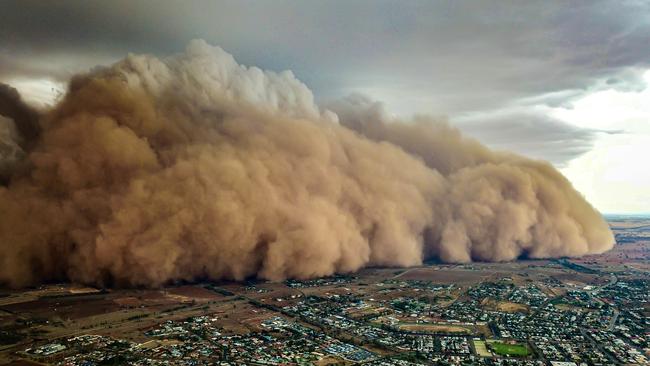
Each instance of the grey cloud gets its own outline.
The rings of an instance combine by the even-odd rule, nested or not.
[[[27,147],[37,138],[40,133],[40,127],[38,121],[39,116],[37,111],[25,103],[22,99],[17,90],[8,85],[0,83],[0,115],[10,119],[15,123],[15,127],[20,136],[17,140],[23,147]]]
[[[530,157],[549,160],[557,166],[563,166],[571,160],[585,153],[591,149],[598,135],[606,133],[618,133],[622,131],[607,131],[578,127],[553,118],[541,113],[524,110],[506,111],[489,115],[480,115],[458,120],[455,125],[467,134],[480,140],[493,148],[503,150],[511,150]]]
[[[108,54],[100,55],[66,54],[59,52],[52,54],[15,53],[0,53],[0,80],[9,80],[16,77],[30,79],[47,79],[61,83],[65,83],[75,74],[81,71],[87,71],[99,64],[113,59]]]
[[[488,114],[484,113],[469,115],[462,118],[451,119],[451,123],[467,135],[477,139],[494,149],[505,151],[513,151],[537,159],[548,160],[558,166],[563,166],[569,161],[583,154],[591,149],[598,135],[619,133],[623,131],[608,131],[578,127],[550,117],[540,112],[536,112],[523,108],[504,110]],[[349,124],[353,121],[380,120],[391,119],[384,104],[365,95],[356,93],[344,98],[326,103],[326,107],[335,111]],[[350,125],[353,129],[362,130],[362,126]]]
[[[546,106],[571,108],[571,102],[592,91],[604,88],[631,91],[646,88],[639,72],[650,65],[650,5],[646,2],[624,1],[576,1],[569,4],[557,2],[520,2],[513,5],[497,1],[475,2],[456,1],[452,2],[332,1],[325,3],[294,1],[257,2],[253,1],[195,1],[191,3],[168,1],[69,1],[47,2],[26,0],[19,2],[0,2],[0,81],[8,81],[17,76],[61,80],[99,64],[108,64],[130,52],[160,54],[176,52],[191,38],[203,38],[230,51],[244,64],[278,71],[289,69],[312,89],[318,102],[360,92],[384,101],[390,110],[404,116],[414,113],[445,114],[453,121],[467,114],[483,115],[514,107]],[[495,147],[505,147],[561,164],[589,149],[598,133],[575,128],[536,114],[531,109],[498,121],[475,122],[470,132],[482,136]],[[506,138],[520,139],[508,144]]]
[[[369,1],[316,3],[287,1],[271,2],[232,1],[183,3],[179,2],[40,2],[0,3],[2,48],[23,59],[57,50],[95,59],[110,50],[117,58],[128,52],[166,53],[181,48],[190,38],[201,37],[230,50],[245,64],[255,64],[274,70],[289,68],[314,89],[317,95],[336,96],[358,89],[372,89],[388,96],[389,106],[423,112],[454,113],[500,107],[505,101],[568,89],[582,89],[625,68],[647,66],[650,59],[650,31],[648,5],[644,3],[611,1],[562,3],[519,3],[515,6],[498,2],[458,2],[446,3]]]

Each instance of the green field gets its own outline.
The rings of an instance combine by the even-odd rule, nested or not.
[[[497,342],[490,343],[492,348],[495,353],[500,355],[521,356],[527,356],[529,353],[528,349],[526,345],[516,344],[508,344]]]

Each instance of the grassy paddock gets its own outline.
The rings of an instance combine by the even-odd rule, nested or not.
[[[494,352],[497,354],[507,356],[505,355],[514,356],[525,356],[529,355],[529,351],[526,345],[518,344],[509,344],[498,342],[491,342],[490,345]]]

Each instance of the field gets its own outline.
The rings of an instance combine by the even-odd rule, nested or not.
[[[510,344],[499,342],[489,342],[490,346],[496,354],[504,356],[526,356],[530,353],[526,345],[518,344]]]
[[[406,323],[398,325],[400,329],[412,332],[433,333],[454,333],[465,334],[470,333],[470,330],[461,326],[442,324],[422,324]]]
[[[591,255],[576,259],[576,262],[591,265],[596,268],[606,269],[612,271],[626,271],[632,268],[637,270],[646,271],[650,270],[650,263],[647,258],[650,258],[650,219],[642,217],[635,217],[616,216],[608,218],[609,223],[616,238],[618,244],[610,251],[599,255]]]
[[[527,313],[529,310],[527,306],[522,304],[507,302],[503,301],[505,302],[499,302],[497,306],[497,309],[501,311],[511,313],[518,312],[522,312]]]
[[[474,283],[478,281],[483,280],[493,274],[491,272],[483,271],[476,271],[451,268],[451,269],[435,267],[420,268],[416,268],[408,270],[395,277],[404,280],[429,280],[434,282],[443,284],[448,283],[460,284],[469,283]]]
[[[473,341],[475,349],[478,355],[484,357],[490,357],[493,355],[492,354],[487,348],[485,341],[476,339]]]

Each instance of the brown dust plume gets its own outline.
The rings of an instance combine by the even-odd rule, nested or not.
[[[388,117],[381,105],[357,94],[321,108],[315,104],[311,91],[290,72],[276,73],[239,65],[229,53],[200,41],[191,42],[184,53],[161,59],[151,56],[132,55],[112,66],[73,78],[63,101],[40,117],[37,128],[32,125],[24,156],[0,190],[0,284],[18,287],[53,280],[66,280],[102,286],[159,286],[175,280],[262,278],[266,279],[307,278],[354,271],[368,265],[412,266],[432,257],[446,262],[507,261],[524,256],[536,258],[581,255],[609,250],[615,241],[603,218],[552,165],[503,152],[494,152],[445,123],[425,116],[404,122]]]

